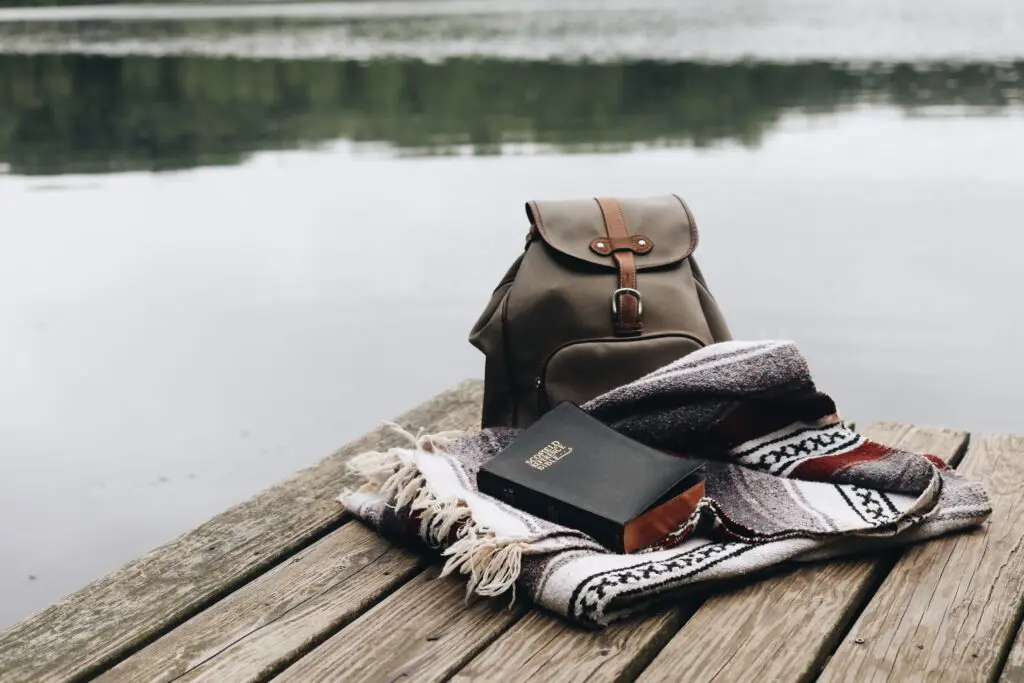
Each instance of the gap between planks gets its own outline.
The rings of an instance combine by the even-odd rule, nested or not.
[[[531,611],[524,619],[485,609],[467,616],[460,581],[429,581],[429,571],[416,578],[285,671],[282,680],[327,680],[339,667],[348,665],[346,677],[354,681],[392,680],[415,673],[416,681],[440,681],[454,675],[453,681],[516,681],[533,676],[549,681],[630,681],[653,659],[695,608],[695,602],[685,602],[654,615],[622,621],[598,632],[580,629],[542,611]],[[879,427],[869,435],[884,441],[897,441],[908,447],[916,445],[948,458],[954,456],[964,443],[964,435],[946,430],[919,430],[905,426]],[[857,560],[802,568],[795,571],[836,571],[835,564],[841,564],[848,573]],[[670,680],[675,680],[680,670],[694,671],[693,662],[687,661],[683,670],[674,665],[664,668]],[[791,585],[789,575],[764,579],[747,590],[772,582]],[[862,591],[850,599],[850,610],[865,599]],[[821,604],[807,602],[802,609],[812,611]],[[826,654],[827,646],[822,645],[817,661]],[[763,595],[755,594],[754,601],[762,602]],[[859,563],[875,564],[878,560]]]
[[[643,669],[648,679],[676,681],[680,671],[687,671],[687,681],[761,679],[772,666],[783,669],[775,680],[798,680],[787,676],[798,670],[810,671],[827,653],[836,636],[821,638],[816,629],[823,623],[814,619],[823,602],[839,606],[838,621],[847,624],[892,560],[873,558],[869,560],[840,560],[792,569],[777,569],[753,580],[729,582],[700,606],[694,597],[654,616],[641,617],[614,624],[598,634],[567,626],[554,616],[534,612],[494,642],[456,675],[455,681],[519,681],[523,672],[542,673],[545,681],[630,681]],[[918,429],[907,425],[871,424],[861,433],[880,441],[933,452],[947,459],[961,454],[966,435],[959,431]],[[779,621],[789,624],[789,633],[801,627],[811,632],[800,644],[809,648],[816,637],[821,641],[808,657],[794,658],[789,662],[771,662],[785,633],[778,630]],[[830,585],[837,586],[827,592],[803,591]],[[765,653],[756,649],[763,644],[775,648]],[[762,638],[752,638],[752,633],[763,631]],[[750,667],[738,665],[746,658]]]
[[[320,625],[301,632],[313,636],[300,647],[273,659],[265,668],[248,670],[257,679],[269,677],[326,638],[325,643],[284,671],[281,680],[325,680],[339,662],[354,651],[357,643],[368,644],[387,623],[401,623],[402,638],[392,644],[405,651],[401,658],[382,656],[361,671],[366,680],[374,680],[384,670],[400,674],[416,671],[418,680],[442,680],[454,674],[459,681],[481,680],[487,661],[503,651],[513,653],[523,643],[544,641],[540,657],[548,656],[551,663],[572,660],[589,665],[593,680],[630,680],[678,629],[690,609],[683,605],[649,617],[620,623],[617,637],[615,624],[598,637],[565,625],[552,616],[534,611],[522,620],[523,608],[497,612],[493,601],[479,601],[469,610],[462,605],[462,583],[453,577],[442,581],[432,579],[433,569],[419,574],[338,633],[331,634],[400,584],[401,580],[383,584],[354,599],[357,606],[338,618],[338,603],[333,603],[328,620],[306,622]],[[206,671],[231,671],[217,668],[243,650],[256,653],[261,629],[287,619],[288,611],[274,619],[263,614],[264,622],[240,637],[237,631],[223,650],[226,654],[236,642],[243,646],[229,656],[204,658],[199,665],[217,662]],[[339,589],[336,583],[321,593],[301,599],[292,607],[309,620],[311,602],[323,601],[326,594]],[[517,681],[527,663],[513,654],[506,679]],[[303,552],[307,554],[345,530],[365,528],[353,522],[330,534]],[[439,607],[440,619],[416,611],[424,600]],[[457,649],[458,656],[445,662],[438,655],[445,647]],[[571,680],[548,665],[544,671],[556,676],[547,680]],[[251,584],[251,593],[267,588],[259,578]],[[202,665],[188,670],[203,673]],[[814,570],[820,567],[805,567],[796,571]],[[406,576],[414,575],[418,567],[412,568]],[[913,428],[903,427],[905,437]],[[504,680],[502,675],[485,680]],[[489,673],[502,673],[492,668]]]
[[[403,437],[381,427],[311,467],[219,515],[204,524],[72,594],[27,619],[0,632],[0,668],[7,683],[79,680],[96,676],[147,645],[341,524],[344,516],[335,496],[349,483],[343,463],[358,452],[404,444]],[[465,428],[477,425],[483,383],[473,379],[441,393],[395,420],[412,431],[422,427],[430,431]]]
[[[452,683],[468,683],[472,681],[518,681],[532,677],[554,682],[568,681],[613,682],[633,680],[651,661],[701,604],[701,597],[691,595],[675,605],[666,606],[653,615],[633,617],[613,624],[599,631],[584,631],[555,616],[535,610],[505,633],[455,675]],[[878,437],[894,436],[878,433]]]
[[[100,676],[97,681],[105,683],[192,681],[264,681],[301,657],[378,602],[427,565],[427,558],[392,545],[357,521],[352,521],[217,603]]]
[[[281,680],[328,680],[344,665],[350,680],[379,680],[415,674],[417,680],[442,680],[454,674],[457,681],[482,680],[519,680],[535,667],[546,680],[574,680],[585,670],[588,680],[630,680],[686,618],[683,606],[648,618],[611,627],[601,636],[568,627],[550,616],[536,611],[519,621],[520,611],[495,614],[493,601],[478,602],[474,611],[461,607],[461,583],[453,579],[434,581],[435,570],[423,573],[283,673]],[[778,649],[767,649],[773,659],[788,662],[786,669],[802,668],[801,677],[809,677],[831,649],[843,627],[851,621],[884,571],[885,560],[874,559],[833,562],[799,569],[795,572],[840,572],[839,583],[857,584],[860,590],[840,594],[839,621],[818,648],[811,648],[814,660],[809,665]],[[963,433],[889,426],[903,434],[888,434],[906,448],[953,458],[965,442]],[[776,596],[759,595],[767,584],[780,581],[796,591],[783,590],[782,596],[809,596],[789,577],[772,577],[747,588],[756,596],[745,601],[771,605],[781,604],[787,613],[836,614],[818,601],[797,600],[796,606]],[[680,670],[664,660],[665,650],[645,673],[645,681],[664,663],[664,672],[674,678]],[[743,590],[712,598],[701,610],[715,617],[715,600],[744,600]],[[790,679],[749,662],[744,670],[781,681]],[[763,651],[747,638],[729,660],[743,662],[743,649]],[[806,585],[818,589],[832,577],[822,576]],[[799,632],[778,630],[778,638],[800,636]],[[889,442],[883,425],[873,437]],[[735,641],[716,633],[718,644]],[[354,657],[362,658],[355,670],[349,670]],[[679,641],[695,619],[675,637]],[[721,611],[715,621],[728,623]],[[687,661],[687,670],[694,674],[693,661]],[[860,565],[868,565],[867,580]],[[389,637],[389,629],[398,631]]]
[[[812,678],[893,563],[893,553],[901,552],[897,547],[865,558],[851,557],[795,566],[779,574],[710,598],[680,630],[638,679],[646,683],[674,680],[674,672],[685,666],[691,681],[804,681]],[[967,438],[964,432],[889,423],[872,423],[860,431],[866,438],[915,452],[927,452],[954,463],[963,452]]]
[[[1004,681],[1021,680],[1015,667],[1021,655],[1009,649],[1020,624],[1024,602],[1024,555],[1019,551],[1024,543],[1024,437],[986,436],[974,439],[959,470],[987,487],[994,513],[983,529],[955,534],[913,547],[899,560],[824,669],[821,680],[827,682],[854,678],[859,681],[992,681],[999,675],[1005,661]]]
[[[275,683],[323,683],[339,680],[339,672],[344,671],[345,683],[377,683],[381,681],[413,680],[422,683],[445,681],[465,663],[523,616],[527,610],[519,600],[513,605],[506,596],[493,599],[471,599],[467,605],[465,580],[455,575],[439,579],[440,568],[435,566],[416,576],[362,616],[291,666],[275,679]]]
[[[662,609],[652,615],[631,618],[614,623],[599,631],[584,631],[560,618],[538,610],[532,611],[465,666],[451,679],[453,683],[488,682],[534,680],[549,682],[580,681],[632,681],[693,611],[698,602],[694,601]]]

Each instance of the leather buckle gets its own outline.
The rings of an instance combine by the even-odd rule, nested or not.
[[[634,296],[637,301],[637,313],[638,319],[642,314],[642,298],[641,294],[637,289],[631,288],[619,288],[614,291],[611,298],[612,313],[617,316],[619,311],[619,297],[623,294],[628,294]]]

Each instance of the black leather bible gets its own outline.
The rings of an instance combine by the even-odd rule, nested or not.
[[[704,494],[705,469],[701,461],[653,449],[623,435],[592,417],[570,402],[564,402],[549,411],[482,467],[477,476],[478,490],[533,515],[584,532],[609,549],[627,553],[652,545],[686,521]]]

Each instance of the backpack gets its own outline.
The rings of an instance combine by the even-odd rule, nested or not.
[[[693,257],[699,236],[693,216],[684,201],[674,194],[647,198],[606,198],[529,202],[525,206],[530,225],[524,250],[504,275],[469,335],[469,342],[485,354],[484,398],[481,419],[483,427],[526,427],[563,400],[580,404],[611,389],[631,381],[711,343],[731,339],[727,325]]]

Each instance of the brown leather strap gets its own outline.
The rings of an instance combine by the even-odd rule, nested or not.
[[[638,296],[629,292],[616,292],[613,296],[614,326],[615,334],[623,336],[639,335],[643,328],[641,318],[641,302]],[[629,239],[628,228],[619,203],[615,198],[595,198],[602,213],[607,234],[612,242],[625,244]],[[619,282],[619,289],[628,289],[637,290],[637,271],[634,253],[628,250],[616,250],[612,254],[618,268]]]
[[[650,239],[643,235],[631,235],[626,238],[599,237],[592,240],[590,244],[591,250],[600,255],[607,256],[618,250],[626,250],[641,254],[648,253],[653,247],[653,243]]]

